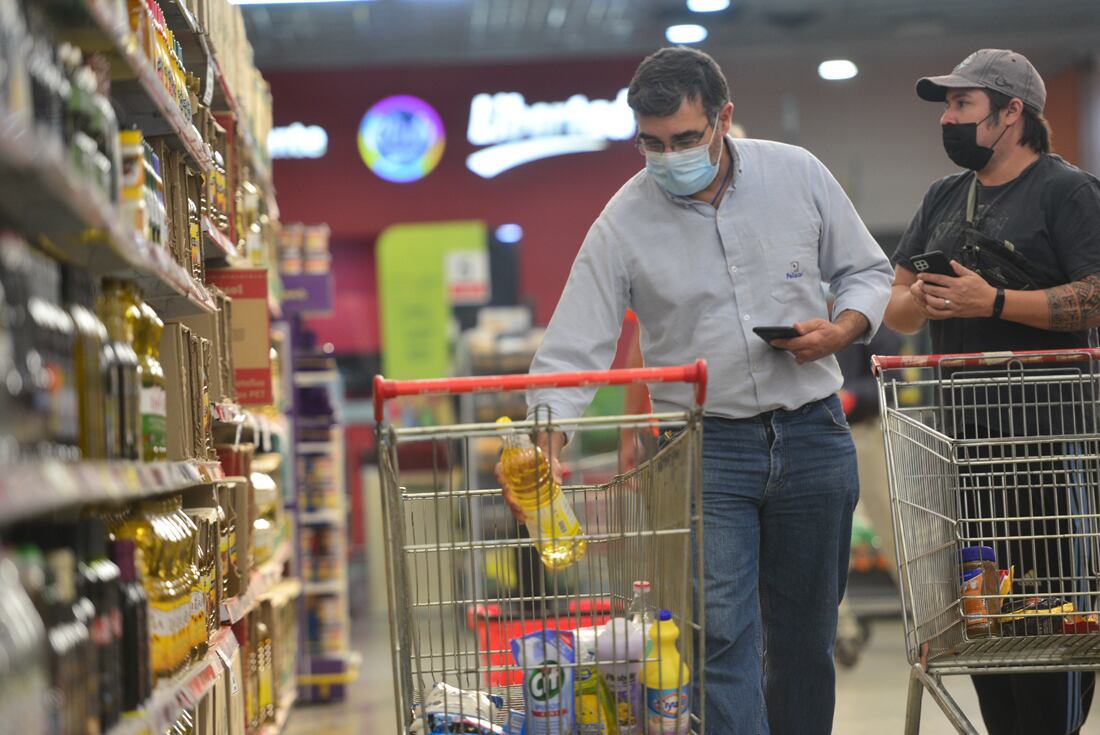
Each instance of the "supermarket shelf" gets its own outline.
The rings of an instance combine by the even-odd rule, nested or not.
[[[299,525],[317,525],[321,524],[340,525],[344,524],[346,520],[346,512],[342,510],[332,509],[308,511],[299,512],[298,517]]]
[[[136,78],[135,80],[116,80],[112,87],[112,95],[121,108],[123,125],[137,125],[146,136],[167,135],[172,145],[186,154],[203,174],[209,174],[213,168],[211,153],[193,123],[187,118],[165,86],[161,82],[151,61],[142,54],[130,29],[125,14],[115,13],[115,9],[124,6],[105,0],[83,0],[88,13],[100,31],[110,42],[116,55],[122,59]]]
[[[78,505],[111,502],[126,502],[173,492],[225,478],[220,463],[205,463],[194,461],[145,463],[121,461],[81,462],[38,461],[0,466],[0,524],[6,524]]]
[[[32,237],[41,236],[58,256],[97,275],[123,275],[137,278],[149,302],[166,317],[216,311],[216,306],[203,285],[194,280],[188,271],[172,260],[165,249],[147,242],[125,227],[116,210],[100,191],[79,177],[68,165],[60,145],[43,139],[24,121],[0,111],[0,201],[9,222]]]
[[[281,697],[276,709],[276,717],[274,723],[270,723],[262,727],[258,730],[256,735],[280,735],[285,729],[290,713],[298,696],[297,688],[295,687]]]
[[[202,217],[202,228],[205,257],[228,258],[235,258],[240,257],[238,250],[225,234],[220,231],[207,217]]]
[[[248,588],[246,592],[223,601],[220,613],[221,624],[235,624],[246,616],[255,608],[259,601],[280,583],[283,578],[283,569],[291,554],[290,542],[284,542],[276,551],[272,558],[251,573]]]
[[[303,582],[303,589],[306,595],[328,595],[341,594],[346,591],[347,585],[345,580],[320,581]]]
[[[294,374],[294,383],[296,387],[324,387],[330,385],[339,378],[337,371],[331,370],[324,370],[322,371],[299,371]]]
[[[329,454],[334,451],[335,447],[334,442],[328,441],[323,442],[300,442],[297,446],[297,453],[300,455],[308,455]]]
[[[238,649],[238,643],[230,628],[218,630],[210,640],[209,649],[205,656],[173,681],[159,685],[141,711],[140,716],[133,718],[143,722],[150,732],[160,733],[169,731],[183,709],[193,709],[202,698],[213,687],[219,671],[224,667],[222,656],[230,661]]]

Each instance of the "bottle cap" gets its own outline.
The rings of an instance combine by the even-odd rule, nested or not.
[[[658,621],[668,621],[672,620],[672,612],[666,609],[660,609],[658,616]]]
[[[987,546],[973,546],[963,548],[960,553],[961,562],[966,563],[982,561],[990,561],[996,564],[996,554],[994,548]]]

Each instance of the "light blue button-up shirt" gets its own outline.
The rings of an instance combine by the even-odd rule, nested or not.
[[[774,349],[751,331],[754,326],[788,325],[814,318],[829,318],[821,283],[828,283],[835,296],[834,314],[851,309],[864,315],[872,326],[862,339],[869,339],[877,330],[889,298],[893,272],[885,255],[867,230],[842,188],[822,163],[803,148],[762,140],[727,139],[736,167],[734,181],[716,209],[707,203],[668,194],[643,170],[629,180],[608,203],[586,237],[531,368],[532,373],[607,369],[612,362],[627,306],[637,313],[646,367],[687,364],[701,357],[708,361],[709,382],[705,413],[739,419],[775,409],[793,409],[836,392],[842,386],[842,376],[834,356],[799,366],[789,352]],[[557,418],[582,416],[595,389],[534,389],[527,394],[529,408],[546,403]],[[680,384],[650,385],[655,411],[681,410],[692,405],[692,387]]]

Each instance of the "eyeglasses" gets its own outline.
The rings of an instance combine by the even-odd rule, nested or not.
[[[649,153],[658,154],[668,152],[679,152],[696,147],[702,143],[707,136],[707,132],[712,126],[709,122],[702,132],[686,134],[678,137],[667,146],[659,140],[637,138],[634,143],[636,150],[642,155]]]

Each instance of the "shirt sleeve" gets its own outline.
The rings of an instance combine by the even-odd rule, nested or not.
[[[1072,282],[1100,271],[1100,182],[1091,180],[1078,187],[1059,206],[1053,222],[1053,237],[1055,248],[1066,272]]]
[[[629,304],[629,278],[620,251],[621,245],[603,214],[591,228],[572,267],[565,287],[530,368],[532,375],[567,371],[607,370],[614,357],[626,309]],[[527,396],[528,418],[545,418],[544,406],[553,418],[575,418],[584,414],[596,391],[594,387],[564,389],[550,388],[529,390]]]
[[[870,327],[856,342],[866,342],[877,332],[889,299],[893,274],[889,261],[862,221],[850,200],[828,169],[815,158],[816,170],[814,185],[816,202],[822,222],[819,250],[819,263],[822,279],[828,282],[835,296],[834,315],[850,309],[867,317]]]

